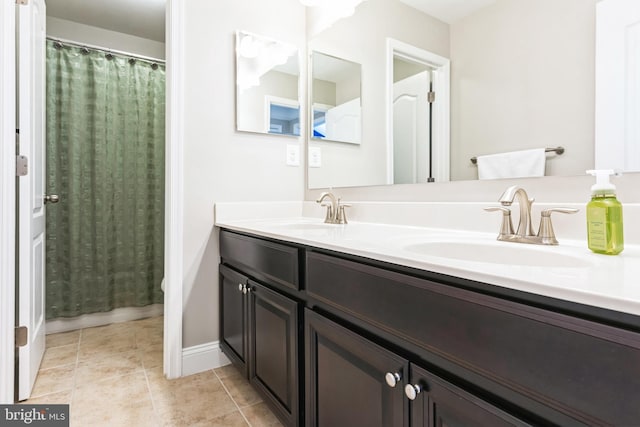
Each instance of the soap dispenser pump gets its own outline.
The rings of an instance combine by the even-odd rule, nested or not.
[[[591,188],[591,200],[587,205],[586,215],[587,215],[588,248],[594,252],[609,255],[616,255],[623,251],[624,246],[622,204],[616,199],[616,186],[610,183],[609,176],[620,176],[621,174],[613,170],[588,170],[587,173],[596,176],[596,183]]]

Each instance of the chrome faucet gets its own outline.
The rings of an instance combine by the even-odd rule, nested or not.
[[[336,198],[334,194],[330,192],[323,192],[320,196],[315,202],[319,203],[323,206],[327,207],[325,223],[334,224],[346,224],[347,220],[345,211],[345,207],[351,206],[347,204],[342,204],[340,198]],[[329,198],[331,204],[321,204],[326,198]]]
[[[544,209],[541,213],[541,219],[539,229],[537,234],[533,234],[533,227],[531,219],[531,206],[535,199],[529,199],[526,192],[522,187],[516,186],[510,186],[502,195],[499,199],[502,207],[489,207],[484,209],[487,211],[500,211],[503,215],[502,223],[497,240],[521,243],[526,243],[548,245],[557,245],[558,243],[551,222],[551,212],[557,212],[569,214],[578,212],[578,209],[566,208],[554,208]],[[511,210],[503,206],[511,206],[515,200],[519,205],[520,211],[519,223],[515,234],[513,228],[511,220]]]

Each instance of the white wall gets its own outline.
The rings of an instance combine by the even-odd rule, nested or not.
[[[47,36],[51,37],[58,38],[121,51],[158,59],[165,59],[165,44],[157,41],[108,30],[50,16],[47,16]]]
[[[396,1],[382,0],[369,0],[359,5],[355,14],[336,23],[330,28],[313,36],[309,42],[311,48],[327,54],[362,64],[362,136],[360,145],[331,142],[311,142],[311,146],[319,146],[322,151],[322,168],[309,168],[308,181],[311,188],[341,186],[380,185],[387,181],[387,151],[386,110],[386,38],[390,37],[449,58],[449,25]],[[314,16],[310,14],[308,22],[312,29]],[[380,16],[388,18],[381,23]]]
[[[581,174],[594,165],[595,67],[595,0],[501,0],[451,25],[452,96],[451,101],[451,180],[477,179],[477,168],[468,160],[475,156],[530,148],[563,146],[566,150],[563,156],[548,156],[546,175],[566,175]]]
[[[268,2],[245,0],[224,1],[190,0],[185,3],[185,62],[184,205],[184,303],[183,348],[218,340],[218,237],[214,230],[213,206],[215,202],[230,201],[302,200],[304,193],[304,167],[289,167],[285,165],[287,144],[300,143],[300,139],[236,132],[235,127],[235,30],[243,30],[286,42],[305,50],[305,8],[296,0],[272,0]],[[302,108],[302,117],[306,117],[306,108]],[[306,79],[306,69],[300,78]],[[303,107],[307,100],[303,97]]]

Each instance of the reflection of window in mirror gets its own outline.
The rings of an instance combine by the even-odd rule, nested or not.
[[[236,87],[237,91],[236,108],[237,130],[291,136],[300,136],[299,70],[299,51],[296,46],[254,34],[238,31],[236,35]]]
[[[267,133],[274,134],[296,136],[300,136],[300,109],[297,101],[277,97],[267,96],[265,97],[267,105],[265,108],[267,115],[265,121],[268,125]]]

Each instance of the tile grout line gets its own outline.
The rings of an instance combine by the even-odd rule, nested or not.
[[[69,416],[71,419],[71,413],[74,396],[76,391],[77,383],[77,374],[79,362],[80,350],[81,345],[82,341],[83,331],[83,327],[79,331],[77,347],[76,359],[73,374],[72,386],[71,393],[69,397]]]
[[[252,424],[251,424],[242,410],[229,391],[223,381],[214,369],[212,370],[214,374],[219,381],[225,391],[238,410],[240,414],[243,418],[249,427],[252,427]]]
[[[149,379],[147,371],[152,367],[146,368],[144,361],[140,354],[141,348],[138,347],[138,334],[139,330],[137,327],[134,332],[134,341],[136,349],[136,354],[139,359],[145,379],[155,418],[158,426],[163,426],[162,418],[151,388]],[[163,345],[163,353],[164,351],[164,343]]]
[[[143,363],[143,372],[145,377],[146,385],[147,383],[147,388],[151,402],[155,419],[160,422],[156,425],[161,426],[162,424],[162,419],[159,413],[159,411],[157,407],[156,402],[153,396],[153,393],[151,389],[149,379],[147,373],[147,369],[145,368]]]
[[[74,365],[73,372],[73,378],[69,390],[61,390],[53,391],[46,393],[38,395],[31,395],[27,401],[33,399],[40,399],[44,397],[49,396],[53,394],[62,393],[69,391],[69,406],[71,403],[71,399],[75,385],[75,375],[77,366],[79,349],[80,341],[80,334],[79,334],[76,352],[76,358],[75,362],[61,365],[58,365],[46,368],[39,368],[36,378],[36,383],[38,377],[44,372],[49,370],[63,368],[69,366]],[[50,349],[60,347],[73,344],[60,345],[49,347],[46,346],[46,332],[45,334],[45,352]]]

